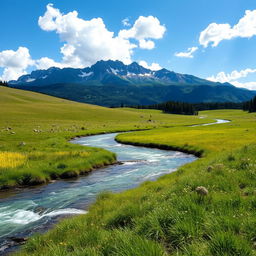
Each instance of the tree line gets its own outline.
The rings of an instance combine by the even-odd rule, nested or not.
[[[254,98],[249,101],[243,103],[243,110],[246,111],[251,112],[249,113],[253,112],[256,112],[256,95]]]
[[[167,102],[157,104],[147,105],[130,106],[130,107],[140,109],[154,109],[161,110],[165,113],[175,114],[192,115],[198,115],[198,110],[197,112],[193,104],[189,103],[172,101],[169,101]]]
[[[243,109],[243,104],[245,103],[239,102],[241,103],[231,102],[210,102],[208,103],[195,103],[193,104],[195,108],[197,111],[210,110],[227,109]]]
[[[149,105],[145,105],[129,106],[123,104],[122,103],[120,107],[127,107],[141,109],[154,109],[161,110],[165,113],[175,114],[192,115],[198,115],[198,111],[208,110],[229,109],[239,109],[250,112],[256,112],[256,98],[255,96],[252,100],[245,102],[238,103],[234,102],[220,102],[198,103],[190,103],[182,102],[170,101],[162,103]]]
[[[4,86],[8,87],[8,82],[6,81],[1,81],[0,79],[0,86]]]

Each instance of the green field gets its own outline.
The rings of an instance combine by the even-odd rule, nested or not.
[[[66,141],[72,136],[123,130],[152,129],[119,135],[117,139],[123,142],[150,146],[175,148],[202,154],[202,158],[184,166],[174,173],[164,176],[154,182],[146,182],[139,187],[119,194],[106,192],[99,195],[97,201],[90,208],[88,214],[64,220],[44,235],[33,236],[17,255],[72,256],[103,256],[107,255],[124,256],[156,256],[160,255],[195,256],[256,256],[256,113],[249,114],[238,110],[208,111],[201,112],[199,116],[181,116],[162,114],[158,111],[126,109],[109,109],[66,101],[28,92],[17,91],[1,87],[1,104],[4,108],[1,117],[1,151],[26,155],[26,164],[41,163],[41,159],[29,159],[28,155],[41,154],[48,169],[55,170],[49,165],[54,157],[59,157],[57,162],[69,170],[77,171],[77,161],[71,162],[76,151],[80,171],[89,162],[92,166],[96,163],[91,157],[99,155],[98,162],[102,161],[104,155],[110,162],[114,161],[114,156],[105,151],[70,144]],[[210,126],[187,127],[192,124],[212,122],[216,118],[232,120],[230,123]],[[5,177],[3,172],[19,175],[27,166],[2,168],[1,177]],[[201,195],[195,191],[201,185],[209,191],[207,195]],[[45,169],[37,168],[38,175],[46,175]],[[34,132],[33,129],[39,129],[43,132]],[[24,159],[16,156],[18,162]],[[56,167],[57,172],[63,169]],[[23,140],[26,144],[21,146]],[[7,131],[7,127],[13,128]],[[60,154],[65,156],[63,160]]]
[[[180,168],[177,172],[164,176],[155,182],[147,182],[135,189],[124,192],[120,194],[104,193],[98,196],[98,200],[90,209],[88,214],[63,221],[45,235],[32,238],[19,255],[125,255],[133,256],[150,255],[223,256],[246,256],[255,255],[256,239],[256,190],[256,162],[255,158],[256,150],[255,140],[256,114],[248,114],[241,111],[211,111],[200,113],[211,117],[230,119],[231,123],[212,126],[198,127],[177,127],[151,130],[119,135],[117,139],[126,142],[153,146],[166,145],[178,147],[185,150],[189,148],[198,151],[203,151],[203,158]],[[204,186],[210,192],[204,196],[199,194],[195,191],[198,186]]]
[[[221,119],[232,120],[232,122],[219,125],[191,127],[177,127],[156,129],[143,132],[138,132],[119,135],[117,139],[122,142],[129,142],[144,145],[152,144],[158,147],[165,145],[187,151],[201,152],[205,155],[212,153],[216,154],[218,152],[230,151],[235,150],[245,145],[256,143],[256,113],[251,113],[249,114],[240,110],[216,110],[214,111],[202,111],[200,114],[209,118],[217,118]]]
[[[175,126],[187,125],[191,123],[199,123],[211,121],[211,120],[202,120],[195,116],[186,117],[175,115],[169,115],[163,114],[158,111],[135,111],[127,109],[111,109],[85,104],[81,104],[36,93],[12,89],[4,87],[0,87],[0,100],[1,104],[0,123],[0,188],[8,188],[18,186],[32,185],[44,183],[53,179],[74,177],[90,171],[94,168],[115,162],[115,155],[104,150],[74,145],[68,142],[69,139],[76,136],[118,131],[122,131],[144,129],[150,129],[154,127]]]

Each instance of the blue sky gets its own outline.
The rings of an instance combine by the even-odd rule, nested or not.
[[[15,78],[22,74],[38,68],[47,68],[53,65],[63,67],[68,66],[77,67],[88,66],[100,59],[119,59],[126,62],[137,61],[149,66],[154,63],[153,68],[164,67],[177,72],[191,74],[201,77],[223,82],[228,81],[238,86],[256,89],[256,5],[255,0],[217,0],[213,1],[199,0],[163,0],[119,1],[115,0],[103,1],[93,1],[77,0],[67,1],[53,0],[49,1],[41,0],[28,0],[24,1],[16,0],[0,0],[1,11],[0,70],[0,77],[7,80]],[[126,26],[121,22],[125,19],[131,26]],[[187,49],[193,47],[194,52],[189,54]],[[46,14],[47,4],[50,9]],[[94,22],[94,18],[101,18]],[[41,15],[42,21],[38,22]],[[95,34],[99,30],[103,31]],[[77,14],[72,13],[75,10]]]

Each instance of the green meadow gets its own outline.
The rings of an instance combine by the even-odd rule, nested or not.
[[[176,115],[169,115],[163,114],[158,111],[135,111],[127,109],[112,109],[91,105],[78,103],[35,93],[3,87],[0,87],[0,100],[1,104],[0,121],[0,188],[4,189],[19,186],[33,185],[45,183],[51,180],[74,177],[92,170],[98,167],[113,163],[116,161],[115,155],[102,149],[91,148],[72,144],[68,142],[72,137],[78,136],[118,131],[149,129],[160,127],[181,126],[196,123],[208,122],[213,120],[202,120],[195,116],[187,117]]]
[[[149,146],[163,147],[163,145],[202,153],[202,158],[190,164],[185,165],[175,172],[164,176],[154,182],[146,182],[139,187],[119,194],[106,192],[99,195],[96,203],[91,206],[87,215],[72,218],[63,221],[47,234],[33,237],[18,255],[116,255],[135,256],[148,255],[217,256],[255,256],[256,240],[256,161],[255,157],[256,149],[255,140],[256,114],[248,114],[241,111],[210,111],[199,114],[211,117],[231,119],[231,123],[209,126],[193,127],[179,126],[181,127],[164,128],[119,135],[117,139],[126,143],[139,144]],[[196,193],[196,188],[202,186],[208,190],[207,194]]]
[[[256,248],[256,114],[233,110],[203,111],[197,116],[182,116],[163,114],[158,111],[127,109],[110,109],[77,103],[33,93],[4,88],[0,88],[1,110],[0,128],[1,152],[14,159],[6,162],[7,167],[1,167],[0,179],[2,186],[11,185],[23,185],[35,182],[19,182],[25,177],[33,178],[38,177],[46,182],[52,179],[65,177],[74,172],[78,175],[99,166],[115,162],[115,155],[104,150],[69,144],[68,140],[75,136],[117,131],[135,130],[134,132],[118,135],[116,140],[126,143],[145,146],[175,149],[196,154],[202,156],[197,161],[183,166],[173,173],[164,176],[153,182],[146,182],[137,188],[116,194],[107,191],[98,195],[97,201],[90,207],[88,214],[63,220],[46,234],[33,236],[16,255],[73,256],[161,256],[256,256]],[[230,123],[207,126],[189,127],[195,124],[212,122],[216,118],[232,120]],[[198,187],[204,187],[207,193],[198,193]]]
[[[131,143],[139,145],[144,145],[160,147],[168,146],[184,151],[189,151],[201,154],[205,156],[214,153],[230,151],[238,149],[245,145],[254,144],[256,143],[256,113],[251,113],[249,114],[240,110],[216,110],[214,111],[203,111],[199,114],[208,118],[214,118],[230,120],[232,122],[223,124],[206,126],[191,127],[185,126],[181,127],[161,128],[156,129],[143,132],[138,132],[118,135],[117,140],[124,143]]]

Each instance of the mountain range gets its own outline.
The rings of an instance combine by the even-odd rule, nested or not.
[[[122,62],[109,60],[110,61],[99,61],[90,67],[82,69],[68,68],[59,69],[61,68],[52,67],[46,70],[39,70],[33,71],[29,74],[21,76],[18,80],[8,82],[11,87],[39,92],[71,100],[106,106],[135,105],[142,105],[153,104],[171,100],[190,102],[240,102],[248,100],[255,96],[256,92],[236,87],[228,83],[217,83],[196,77],[197,76],[176,73],[163,68],[157,72],[143,67],[136,62],[126,65]]]

